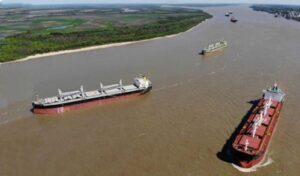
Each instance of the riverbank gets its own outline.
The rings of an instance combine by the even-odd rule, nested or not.
[[[251,8],[256,11],[260,11],[269,13],[274,15],[274,17],[281,17],[285,18],[289,20],[291,19],[293,20],[300,21],[300,6],[284,5],[255,5],[251,6]]]
[[[0,41],[0,62],[7,62],[41,54],[71,50],[102,45],[110,45],[113,43],[133,42],[171,35],[183,32],[195,26],[201,22],[212,17],[211,15],[199,9],[169,8],[164,8],[157,6],[133,6],[139,11],[131,12],[124,12],[124,8],[116,7],[113,9],[106,7],[99,7],[95,12],[83,13],[82,10],[73,10],[69,7],[64,7],[61,13],[54,15],[48,12],[55,9],[43,9],[37,7],[39,13],[45,13],[32,17],[29,14],[36,13],[36,9],[29,8],[21,14],[26,17],[30,18],[26,24],[25,29],[11,33],[6,33],[6,37]],[[15,30],[25,25],[24,22],[27,18],[19,20],[8,28],[2,27],[10,24],[0,24],[0,33]],[[11,18],[8,11],[4,16],[4,20]],[[89,8],[84,8],[84,10],[92,10]],[[69,10],[75,15],[70,15]]]
[[[98,45],[87,47],[76,49],[65,50],[52,52],[47,53],[39,54],[28,56],[27,57],[16,60],[0,63],[0,65],[27,61],[29,60],[42,58],[60,55],[74,53],[80,52],[89,51],[100,49],[115,47],[123,46],[124,45],[128,45],[132,44],[139,43],[156,40],[166,38],[170,38],[175,37],[183,33],[191,31],[209,19],[205,19],[205,20],[201,22],[195,26],[191,28],[186,31],[175,34],[164,36],[147,39],[134,41],[125,42],[113,43],[110,44]]]

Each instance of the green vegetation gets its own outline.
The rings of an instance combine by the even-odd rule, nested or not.
[[[5,62],[19,59],[31,55],[69,49],[73,49],[90,46],[119,42],[132,41],[146,39],[173,34],[185,31],[212,16],[200,10],[196,10],[175,8],[163,8],[156,6],[139,6],[130,8],[135,10],[126,11],[122,8],[75,9],[68,9],[60,10],[59,14],[55,13],[54,15],[47,10],[40,10],[35,13],[42,13],[47,15],[33,17],[29,20],[25,20],[7,25],[0,25],[0,31],[7,31],[6,35],[4,39],[0,41],[0,62]]]

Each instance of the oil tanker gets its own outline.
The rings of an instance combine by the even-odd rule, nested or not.
[[[110,85],[104,86],[100,81],[100,89],[95,90],[91,91],[84,91],[83,86],[80,87],[80,90],[71,91],[67,92],[63,92],[58,88],[58,95],[56,96],[44,98],[38,98],[32,102],[32,112],[39,114],[55,114],[82,108],[105,104],[114,102],[122,99],[126,99],[137,96],[142,95],[148,92],[152,89],[152,84],[149,79],[144,76],[139,76],[133,79],[133,83],[129,85],[122,85],[122,80],[117,84]]]
[[[249,168],[253,167],[263,161],[270,143],[273,136],[278,123],[280,111],[282,109],[285,96],[285,93],[275,84],[268,89],[263,91],[263,98],[259,99],[258,103],[255,107],[249,114],[246,118],[244,124],[241,124],[242,128],[238,132],[232,144],[231,149],[231,154],[233,158],[233,163],[243,168]]]

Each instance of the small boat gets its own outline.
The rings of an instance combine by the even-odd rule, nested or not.
[[[265,157],[268,148],[277,126],[278,125],[279,115],[283,106],[285,94],[275,83],[273,86],[268,89],[263,91],[263,96],[258,102],[254,109],[246,116],[241,128],[237,133],[233,142],[231,146],[231,154],[233,158],[233,163],[243,168],[251,168],[258,164],[262,162]]]
[[[218,42],[217,42],[213,44],[208,45],[208,47],[203,49],[201,53],[203,55],[204,55],[216,52],[217,51],[221,50],[228,46],[228,45],[227,41],[220,41]]]
[[[228,13],[229,12],[225,13],[225,16],[229,17],[231,15]]]
[[[104,86],[100,81],[100,88],[96,90],[88,91],[84,91],[83,86],[80,87],[80,90],[71,91],[67,92],[63,92],[58,88],[58,95],[56,96],[44,98],[38,98],[32,102],[32,112],[39,114],[55,114],[82,108],[105,104],[114,102],[122,99],[126,99],[137,96],[142,95],[148,92],[152,89],[152,85],[149,79],[144,76],[139,76],[134,79],[133,84],[127,85],[123,85],[122,80],[117,84],[110,85]]]
[[[236,23],[238,20],[234,17],[233,16],[230,20],[231,22]]]
[[[231,11],[228,12],[229,14],[233,14],[233,12]]]

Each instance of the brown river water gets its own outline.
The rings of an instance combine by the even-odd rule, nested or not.
[[[245,6],[204,8],[215,17],[203,23],[192,30],[172,38],[167,38],[117,47],[56,56],[16,63],[0,65],[0,176],[50,176],[57,175],[146,176],[251,175],[273,176],[278,175],[299,175],[300,169],[300,109],[298,103],[300,99],[300,60],[299,56],[300,30],[300,23],[274,17],[268,13],[256,12]],[[269,165],[262,167],[251,173],[241,173],[218,155],[233,132],[252,105],[247,102],[260,98],[262,90],[276,81],[287,94],[286,100],[277,129],[267,155]],[[148,75],[154,85],[153,92],[138,98],[113,104],[51,116],[34,115],[30,112],[31,102],[35,95],[45,96],[56,95],[57,89],[68,90],[78,89],[82,85],[89,90],[98,88],[99,80],[106,84],[115,83],[122,77],[124,83],[131,83],[133,77],[141,73]],[[197,54],[201,49],[209,44],[222,39],[228,40],[229,47],[211,58],[203,58]],[[223,13],[232,9],[239,22],[233,25]]]

